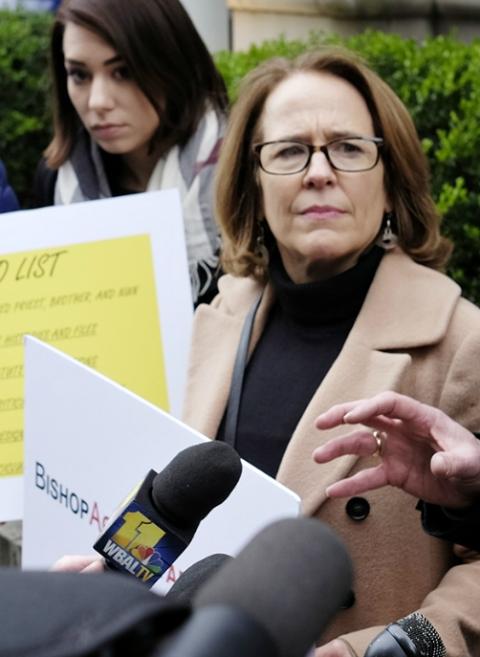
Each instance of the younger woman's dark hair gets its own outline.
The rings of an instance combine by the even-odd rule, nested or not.
[[[160,120],[160,126],[154,138],[164,152],[176,144],[182,145],[192,136],[208,105],[220,113],[226,113],[228,102],[224,82],[191,19],[179,0],[64,0],[58,11],[53,25],[50,50],[53,84],[54,136],[45,153],[48,166],[56,169],[69,158],[81,122],[68,96],[63,51],[63,37],[66,23],[70,22],[95,33],[112,47],[124,61],[131,77],[156,109]]]

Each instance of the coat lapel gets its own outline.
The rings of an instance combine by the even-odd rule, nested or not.
[[[220,278],[219,287],[223,300],[220,308],[216,305],[201,305],[197,310],[193,327],[192,346],[183,418],[186,423],[210,438],[215,438],[227,405],[236,354],[245,318],[258,295],[262,293],[262,299],[256,314],[249,347],[251,354],[263,331],[272,302],[273,293],[269,285],[262,291],[261,286],[249,279],[236,279],[230,276]]]
[[[345,427],[320,432],[314,428],[315,418],[334,404],[370,396],[385,390],[401,390],[402,381],[411,361],[408,350],[433,344],[443,338],[460,293],[458,286],[448,278],[432,270],[417,265],[399,250],[386,255],[383,259],[358,317],[338,357],[308,405],[291,439],[278,472],[278,479],[301,496],[305,514],[312,514],[325,500],[324,491],[327,485],[347,475],[355,465],[359,457],[346,456],[324,465],[315,464],[309,456],[314,448],[335,436],[350,431]]]

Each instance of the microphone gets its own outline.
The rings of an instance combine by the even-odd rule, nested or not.
[[[303,657],[319,637],[325,626],[344,601],[350,589],[352,577],[352,565],[345,547],[329,528],[318,520],[307,518],[295,518],[276,522],[264,529],[233,559],[220,568],[200,590],[194,601],[194,610],[190,618],[161,644],[155,657],[244,657],[248,655],[261,655],[265,657]]]
[[[158,474],[152,469],[116,513],[93,547],[104,557],[109,568],[131,575],[150,586],[156,582],[186,548],[191,541],[201,520],[214,508],[225,500],[238,482],[242,469],[241,461],[236,451],[226,443],[211,441],[184,449]]]
[[[365,657],[446,657],[446,650],[440,636],[435,628],[425,616],[417,611],[389,625],[373,640],[365,653]]]
[[[221,553],[208,556],[195,563],[185,570],[166,594],[165,599],[170,602],[190,604],[196,594],[205,582],[217,572],[219,568],[232,559],[232,557]]]
[[[161,640],[182,624],[191,612],[189,605],[167,601],[147,589],[133,578],[119,577],[111,573],[90,574],[45,572],[21,572],[13,568],[0,568],[0,615],[2,626],[0,634],[0,657],[100,657],[151,656],[153,650]]]

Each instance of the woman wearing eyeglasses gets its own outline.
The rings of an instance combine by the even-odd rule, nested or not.
[[[400,100],[380,78],[350,54],[328,48],[291,61],[271,60],[247,76],[231,116],[218,168],[217,209],[223,240],[223,267],[229,273],[220,280],[220,293],[210,306],[199,306],[196,317],[184,419],[203,434],[234,444],[241,456],[301,495],[304,512],[330,523],[345,540],[355,563],[356,579],[352,594],[320,640],[317,657],[363,656],[372,639],[388,624],[417,610],[437,629],[450,657],[478,654],[480,606],[480,562],[474,559],[453,568],[453,546],[422,533],[414,497],[391,487],[346,500],[326,498],[325,489],[330,484],[375,463],[375,457],[350,456],[327,464],[315,464],[311,457],[314,448],[343,431],[341,427],[319,433],[314,419],[333,405],[391,389],[439,407],[469,430],[480,431],[480,310],[461,297],[458,285],[441,273],[452,247],[439,233],[439,217],[430,194],[427,163],[410,116]],[[295,567],[292,563],[292,587],[295,583]]]

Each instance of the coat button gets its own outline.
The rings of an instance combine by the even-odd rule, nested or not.
[[[346,598],[343,602],[340,608],[341,609],[347,609],[351,608],[355,604],[356,598],[355,594],[353,590],[350,590]]]
[[[354,497],[347,501],[346,508],[346,512],[351,519],[355,521],[362,521],[368,517],[370,510],[370,505],[368,501],[364,498],[360,497]]]

